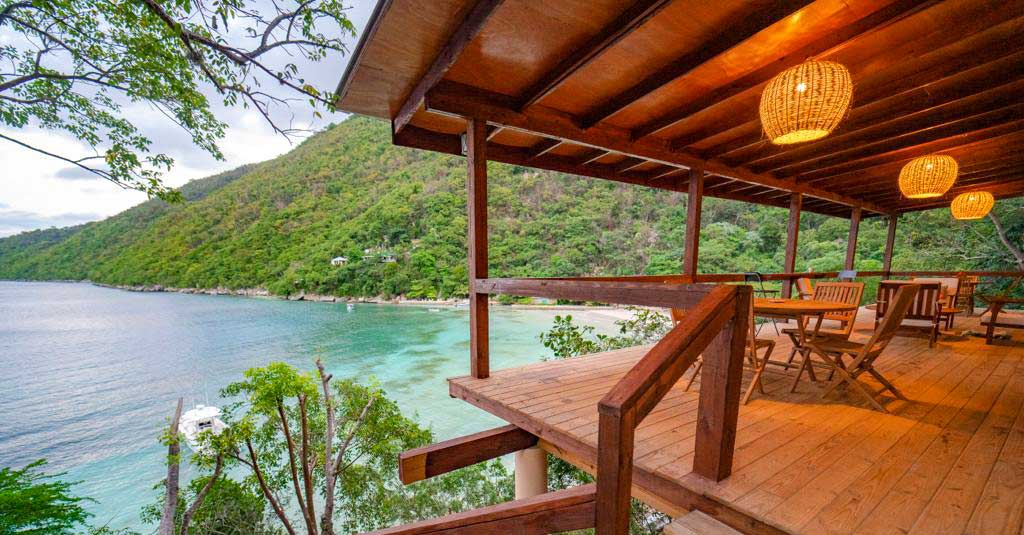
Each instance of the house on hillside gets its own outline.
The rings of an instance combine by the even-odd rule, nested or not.
[[[347,265],[349,261],[348,257],[343,256],[339,256],[331,259],[331,265],[336,267],[341,266]]]

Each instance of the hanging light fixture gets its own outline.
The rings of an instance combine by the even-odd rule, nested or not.
[[[957,177],[958,167],[956,160],[949,156],[943,155],[929,155],[913,159],[901,169],[898,181],[900,190],[905,197],[913,199],[938,197],[946,193],[953,185]]]
[[[954,198],[950,206],[953,217],[959,220],[968,220],[979,219],[987,215],[993,207],[995,202],[993,195],[989,192],[985,191],[976,191],[961,194]]]
[[[852,81],[848,70],[841,64],[825,61],[808,61],[784,71],[775,76],[766,86],[761,97],[759,111],[764,132],[773,144],[784,145],[811,141],[825,137],[835,128],[846,114],[852,98]]]

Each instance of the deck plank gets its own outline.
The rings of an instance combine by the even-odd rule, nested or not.
[[[840,392],[821,399],[822,383],[803,382],[796,393],[788,392],[792,375],[771,367],[764,377],[766,393],[756,392],[750,403],[740,408],[732,476],[716,484],[691,473],[700,381],[688,392],[683,390],[687,376],[669,392],[636,431],[634,486],[636,494],[677,511],[697,507],[711,516],[766,532],[855,534],[959,532],[977,534],[1020,532],[1024,515],[1024,342],[987,347],[981,339],[946,337],[931,349],[923,338],[898,337],[876,365],[911,401],[887,400],[888,415],[873,410],[852,393]],[[455,378],[450,381],[451,393],[540,436],[543,447],[592,470],[597,448],[597,403],[646,352],[646,346],[492,372],[490,379]],[[777,337],[776,358],[785,357],[791,346],[787,337]],[[857,324],[856,337],[870,333],[871,324]],[[751,376],[745,372],[744,388]]]

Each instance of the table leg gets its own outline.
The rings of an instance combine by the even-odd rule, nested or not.
[[[796,388],[805,369],[806,369],[809,377],[813,382],[817,382],[817,378],[810,360],[810,350],[807,345],[807,337],[804,320],[809,316],[800,312],[797,316],[798,324],[797,322],[798,337],[800,344],[799,352],[802,358],[802,361],[798,369],[798,373],[794,379],[790,392],[795,392]],[[817,314],[817,321],[813,331],[812,337],[818,336],[823,318],[823,314]]]

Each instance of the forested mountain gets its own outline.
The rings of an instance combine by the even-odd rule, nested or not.
[[[391,146],[387,123],[355,116],[314,136],[280,158],[192,182],[182,188],[186,201],[172,206],[154,199],[103,221],[68,228],[35,231],[0,240],[0,279],[83,279],[112,284],[158,284],[177,287],[265,288],[280,295],[302,291],[340,295],[433,298],[466,294],[466,262],[465,163],[461,158]],[[679,272],[685,223],[686,195],[494,163],[490,167],[490,248],[492,276],[565,276]],[[702,272],[779,271],[782,266],[786,210],[707,198],[699,262]],[[900,222],[895,267],[909,269],[1013,269],[1013,262],[988,221],[954,222],[946,209],[906,215]],[[845,254],[848,220],[804,214],[797,269],[832,270],[840,268]],[[877,218],[866,220],[861,227],[857,268],[865,270],[880,268],[885,229]],[[997,207],[1011,237],[1019,237],[1024,229],[1021,201],[1001,201]],[[333,266],[332,257],[347,256],[347,265]]]

